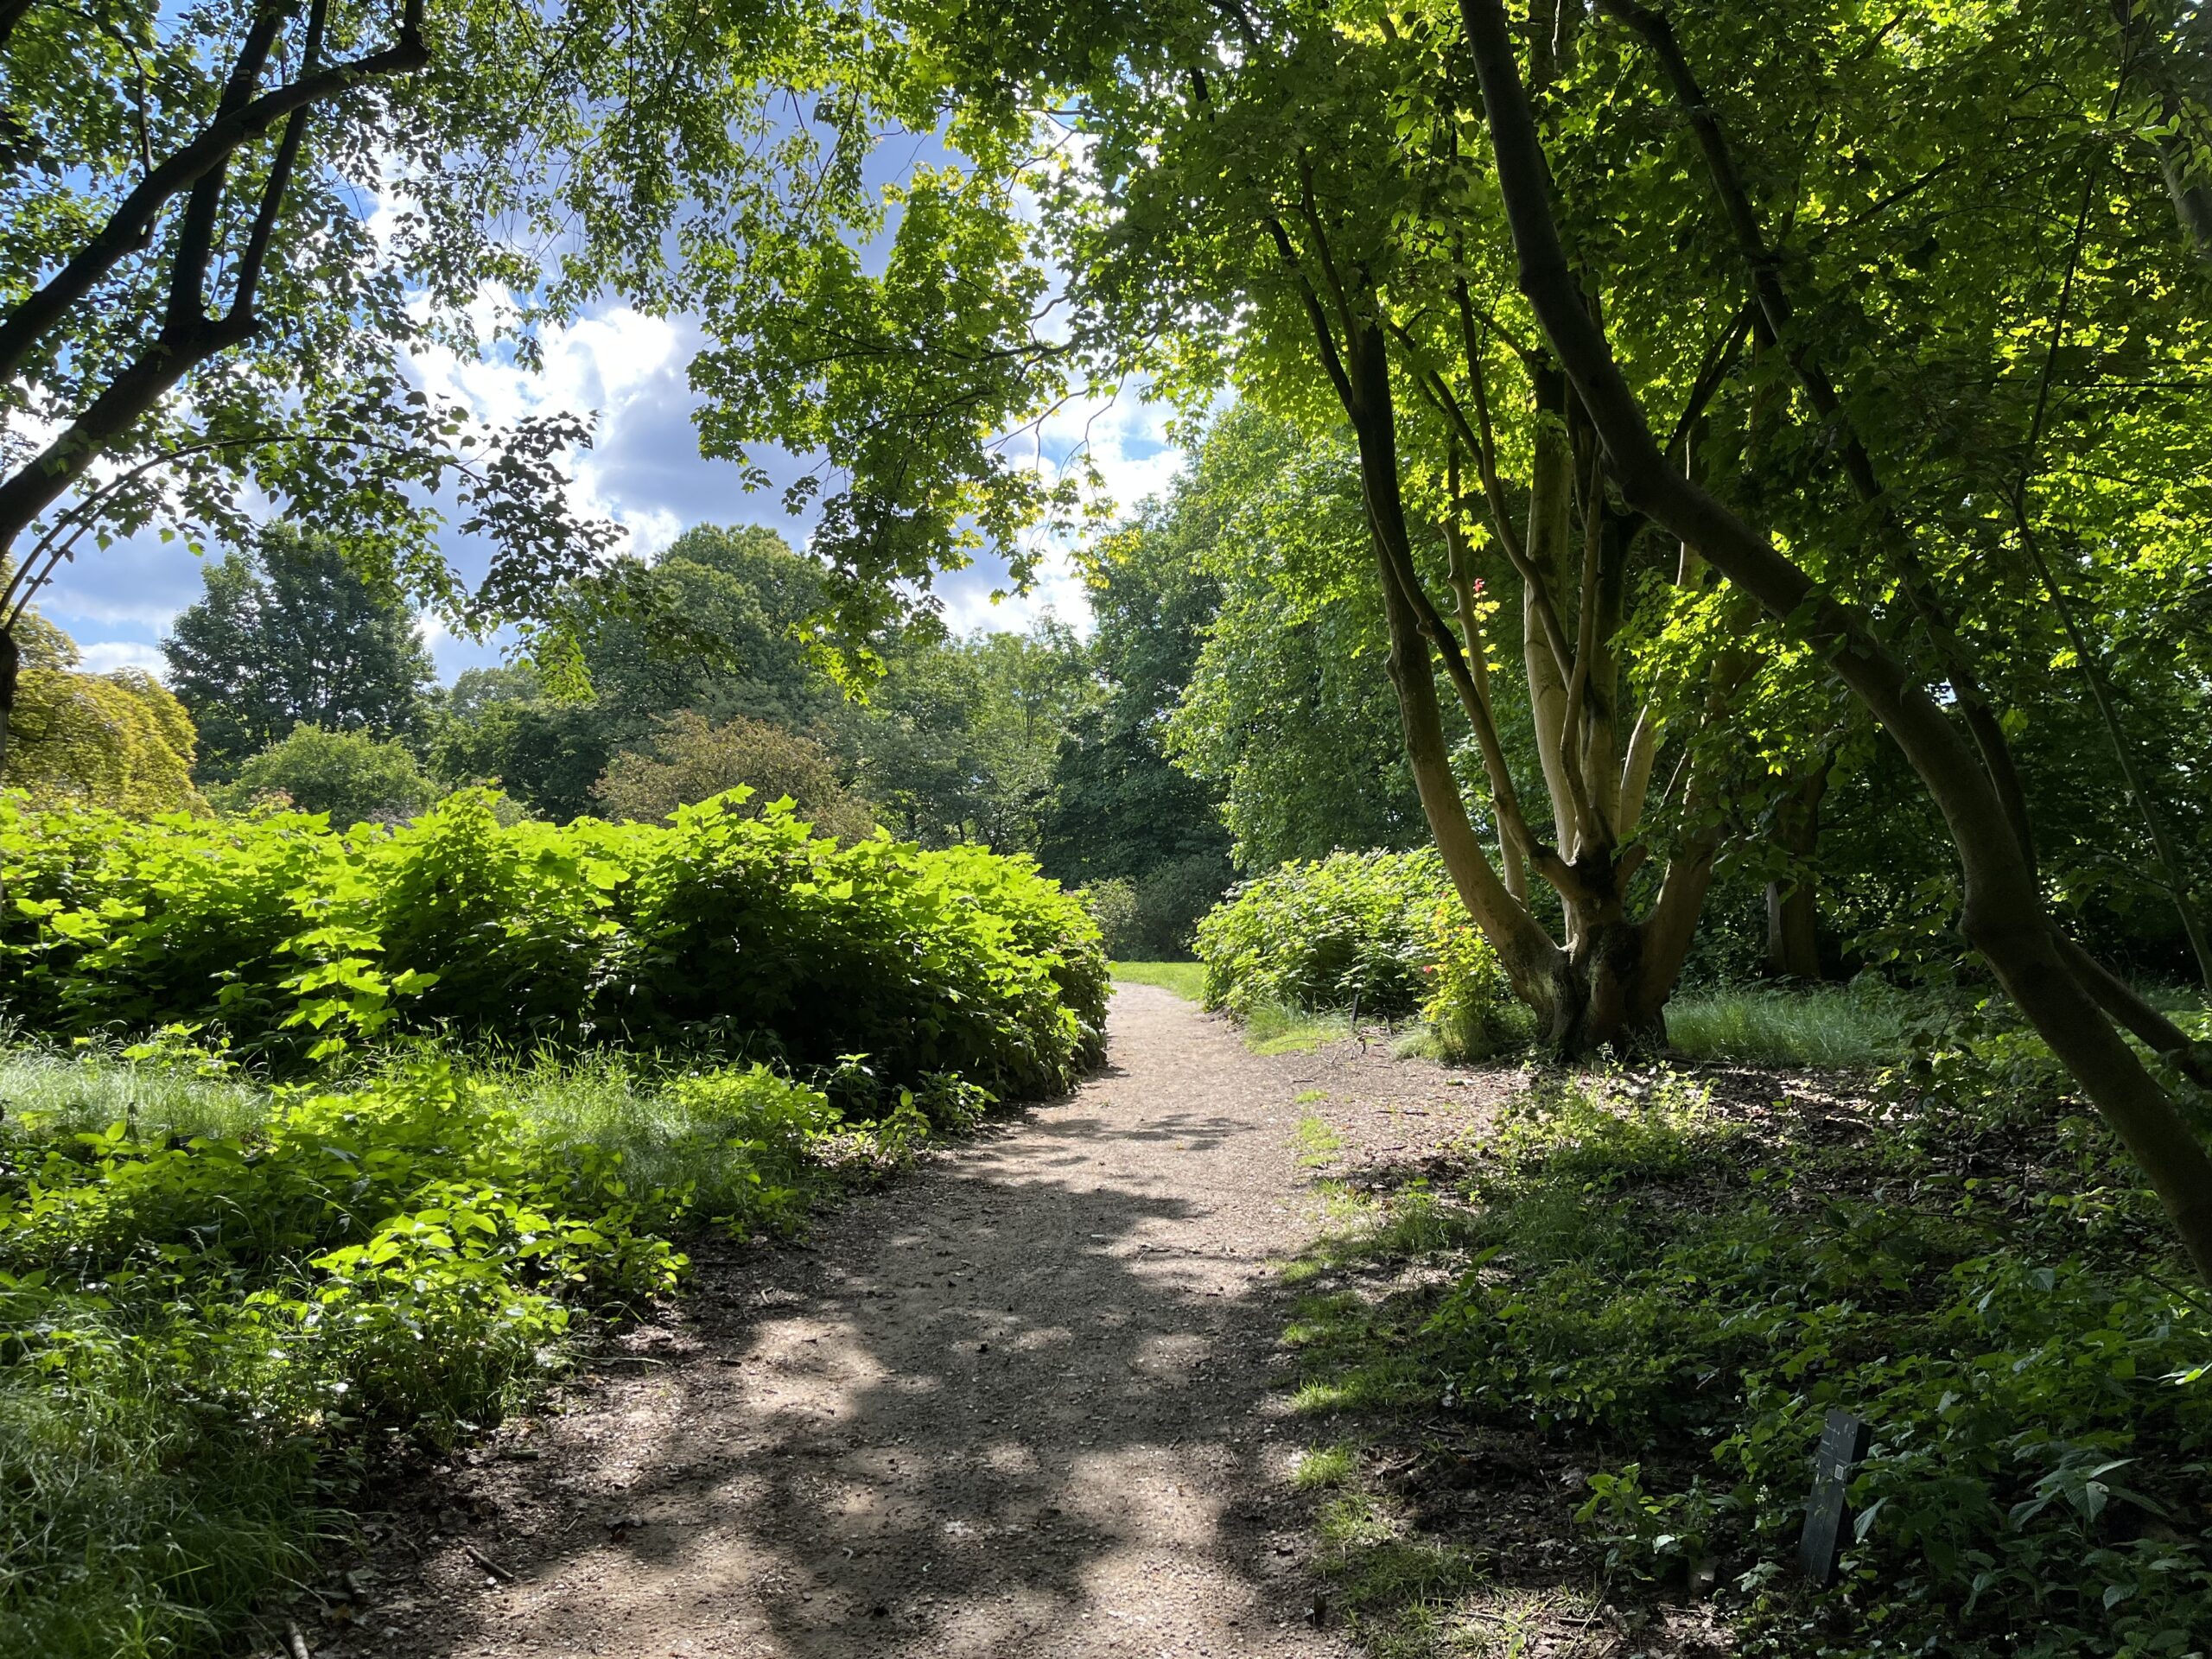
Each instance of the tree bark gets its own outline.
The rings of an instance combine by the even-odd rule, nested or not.
[[[1809,863],[1817,850],[1821,807],[1827,785],[1828,764],[1825,760],[1778,807],[1773,839],[1791,862],[1789,873],[1769,881],[1766,892],[1768,931],[1766,971],[1777,977],[1813,982],[1823,977],[1817,946],[1816,876]]]
[[[1751,526],[1667,462],[1567,264],[1553,215],[1550,181],[1502,0],[1459,0],[1463,26],[1482,89],[1503,198],[1518,257],[1520,283],[1599,435],[1624,498],[1693,546],[1715,568],[1807,639],[1897,741],[1943,814],[1964,872],[1963,930],[2013,1001],[2123,1141],[2154,1187],[2198,1274],[2212,1284],[2212,1156],[2068,966],[2019,836],[1982,759],[1922,684],[1854,609],[1838,601]]]
[[[13,715],[17,696],[20,675],[21,650],[11,629],[0,626],[0,784],[4,784]]]

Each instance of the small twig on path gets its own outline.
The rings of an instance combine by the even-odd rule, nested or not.
[[[474,1544],[464,1542],[462,1547],[468,1558],[491,1576],[503,1583],[515,1582],[515,1573],[499,1564]]]

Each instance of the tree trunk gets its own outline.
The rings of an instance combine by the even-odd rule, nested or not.
[[[1778,807],[1774,839],[1790,860],[1790,873],[1769,881],[1766,892],[1767,923],[1767,972],[1773,976],[1811,982],[1823,977],[1817,949],[1816,876],[1809,863],[1817,849],[1821,806],[1827,787],[1828,767],[1826,760]]]
[[[21,652],[19,645],[10,629],[0,627],[0,785],[5,785],[13,710],[16,705],[19,682]]]
[[[1658,974],[1674,976],[1646,954],[1643,925],[1618,918],[1592,925],[1574,935],[1559,968],[1546,1045],[1561,1057],[1580,1057],[1609,1047],[1617,1056],[1658,1048],[1665,1043],[1662,1005],[1672,987],[1645,982]]]
[[[1999,786],[1975,748],[1861,613],[1835,599],[1768,539],[1693,481],[1673,472],[1567,262],[1550,203],[1551,185],[1503,0],[1460,0],[1460,10],[1484,96],[1502,195],[1519,261],[1520,283],[1600,435],[1624,497],[1690,544],[1774,616],[1800,624],[1804,638],[1897,742],[1942,812],[1961,860],[1966,895],[1961,930],[1994,970],[2005,990],[2096,1106],[2151,1181],[2199,1276],[2212,1284],[2212,1154],[2071,969]]]

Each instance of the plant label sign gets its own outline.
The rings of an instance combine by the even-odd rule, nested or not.
[[[1847,1490],[1853,1471],[1867,1452],[1871,1433],[1869,1425],[1851,1413],[1838,1409],[1828,1412],[1815,1459],[1815,1474],[1798,1556],[1799,1569],[1815,1585],[1825,1585],[1832,1577],[1841,1548],[1847,1511]]]

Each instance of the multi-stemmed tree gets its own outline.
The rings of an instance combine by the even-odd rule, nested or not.
[[[1624,1],[1541,1],[1517,22],[1494,0],[1394,7],[1233,1],[1125,11],[1049,7],[903,19],[943,79],[972,169],[930,175],[938,257],[930,272],[782,282],[728,315],[804,319],[750,362],[854,467],[853,507],[823,545],[862,580],[918,575],[930,563],[929,515],[995,502],[1019,523],[1036,486],[992,439],[1080,386],[1148,376],[1156,391],[1197,404],[1225,383],[1288,418],[1350,429],[1408,757],[1433,835],[1464,901],[1562,1048],[1656,1033],[1719,847],[1804,788],[1862,709],[1901,747],[1940,808],[1959,854],[1961,927],[2142,1160],[2202,1267],[2212,1272],[2212,1163],[2125,1030],[2182,1069],[2204,1070],[2183,1035],[2069,938],[2050,906],[2015,741],[2052,666],[2094,658],[2091,688],[2154,571],[2191,561],[2205,505],[2171,481],[2202,415],[2203,273],[2187,232],[2196,140],[2131,126],[2131,111],[2171,90],[2182,124],[2202,116],[2183,85],[2148,79],[2170,48],[2151,20],[2037,3],[2001,16],[1857,5],[1669,16]],[[1481,751],[1473,810],[1444,740],[1446,696],[1463,709]],[[949,410],[915,450],[870,449],[887,413]],[[1499,729],[1505,674],[1526,686],[1527,744]],[[750,404],[721,410],[725,436],[771,423]]]

